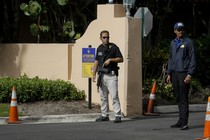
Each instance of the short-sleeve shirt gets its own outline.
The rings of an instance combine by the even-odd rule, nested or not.
[[[103,44],[99,45],[99,47],[97,49],[95,61],[96,59],[98,62],[98,66],[100,69],[103,65],[103,64],[107,59],[112,58],[123,58],[123,57],[119,48],[116,44],[112,43],[110,43],[109,47],[105,47]],[[118,63],[112,62],[107,66],[104,68],[108,68],[110,70],[114,70],[118,67]]]

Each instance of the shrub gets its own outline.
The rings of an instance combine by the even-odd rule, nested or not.
[[[41,79],[38,77],[33,78],[29,78],[25,75],[23,75],[18,78],[10,77],[1,77],[0,80],[0,102],[5,103],[9,103],[11,99],[12,89],[13,86],[16,86],[17,94],[17,98],[18,102],[27,102],[43,100],[63,100],[61,99],[68,100],[80,100],[85,99],[85,95],[84,91],[81,91],[76,88],[73,84],[67,81],[59,80],[55,80]]]
[[[198,79],[199,79],[201,84],[204,86],[209,86],[210,84],[209,85],[210,77],[210,64],[209,66],[210,60],[209,54],[210,50],[210,36],[204,36],[194,40],[195,47],[196,51],[196,64],[197,62],[196,72],[194,76]]]
[[[157,87],[155,94],[156,95],[156,99],[155,99],[157,104],[159,105],[172,104],[176,104],[176,100],[175,96],[173,92],[173,89],[172,84],[161,83],[161,81],[159,80],[153,79],[151,80],[147,79],[146,82],[145,87],[146,85],[146,87],[143,92],[144,98],[148,100],[150,95],[151,91],[154,81],[156,81]]]

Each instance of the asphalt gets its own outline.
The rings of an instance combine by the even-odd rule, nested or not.
[[[79,122],[91,122],[95,121],[96,118],[100,116],[100,113],[90,113],[86,114],[78,114],[60,115],[54,115],[36,116],[20,116],[18,117],[20,121],[16,122],[18,123],[25,124],[35,124],[54,123],[60,123]],[[159,115],[160,114],[178,113],[178,110],[177,105],[167,105],[165,106],[156,106],[155,105],[153,114]],[[189,111],[192,112],[205,112],[207,107],[207,105],[205,104],[191,104],[189,107]],[[10,117],[0,117],[0,125],[4,125],[8,124],[8,118]],[[114,113],[112,112],[110,112],[110,120],[114,120]],[[132,117],[123,117],[122,120],[128,120],[133,119]],[[144,117],[144,115],[140,116],[138,117]]]

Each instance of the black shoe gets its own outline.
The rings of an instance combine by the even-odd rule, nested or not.
[[[117,116],[116,115],[114,122],[115,123],[120,123],[121,121],[121,117]]]
[[[109,117],[105,117],[101,116],[95,120],[96,122],[109,121]]]
[[[181,126],[181,124],[177,123],[175,124],[170,126],[170,128],[180,128]]]
[[[186,125],[182,126],[181,126],[180,130],[188,130],[190,128]]]

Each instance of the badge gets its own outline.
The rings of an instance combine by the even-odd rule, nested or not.
[[[184,44],[179,47],[181,48],[185,48]]]
[[[102,52],[98,52],[98,55],[101,56],[102,56]]]

